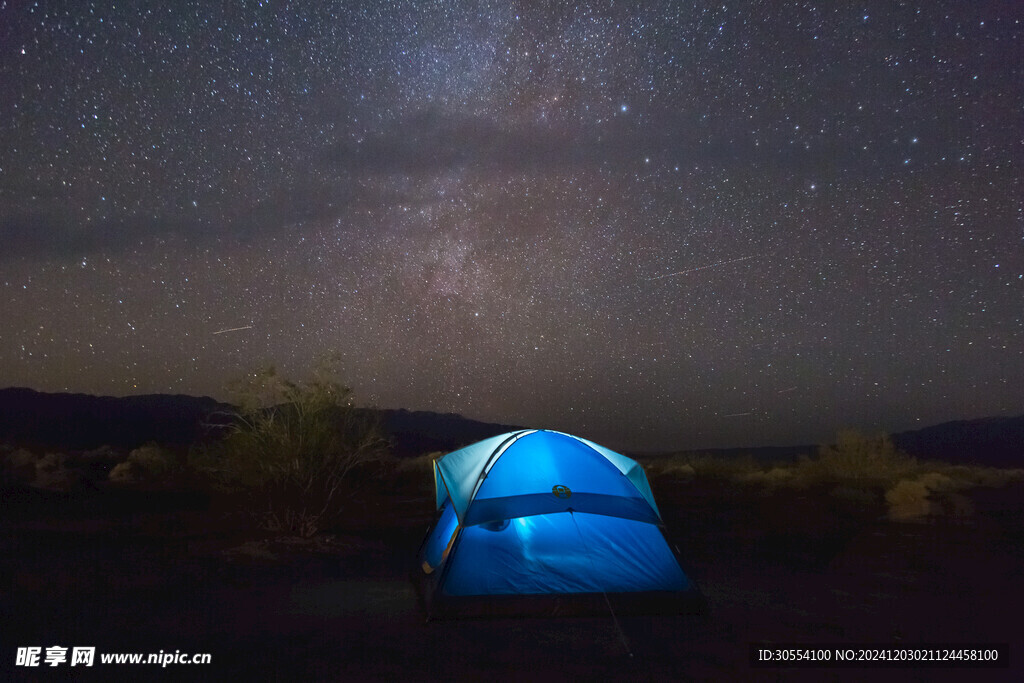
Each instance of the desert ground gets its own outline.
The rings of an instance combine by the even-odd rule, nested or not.
[[[407,472],[401,481],[371,486],[347,499],[343,516],[332,527],[307,539],[258,530],[228,502],[210,493],[107,483],[56,490],[24,486],[7,487],[0,531],[0,604],[3,678],[31,680],[69,676],[100,679],[164,676],[193,680],[377,680],[813,680],[1021,680],[1024,594],[1024,483],[1016,481],[972,489],[957,498],[959,508],[932,504],[928,514],[895,520],[849,493],[742,486],[727,478],[701,478],[667,467],[651,478],[669,535],[681,552],[685,570],[707,596],[707,616],[533,618],[426,622],[408,577],[415,553],[432,517],[432,482],[426,471]],[[989,670],[907,669],[754,669],[748,660],[751,642],[923,644],[928,643],[1011,643],[1009,667]],[[18,646],[95,646],[98,652],[162,652],[211,653],[211,665],[113,665],[46,670],[14,666]]]

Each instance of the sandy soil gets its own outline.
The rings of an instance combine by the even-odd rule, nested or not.
[[[428,496],[383,496],[360,501],[344,530],[312,540],[260,537],[198,495],[97,491],[73,494],[21,491],[7,496],[0,526],[0,677],[34,679],[66,676],[70,673],[13,667],[16,646],[96,646],[98,652],[210,652],[212,667],[95,667],[81,675],[98,679],[170,677],[192,680],[490,680],[910,680],[1024,680],[1024,632],[1019,619],[1024,603],[1024,489],[1020,486],[978,491],[972,518],[924,523],[900,523],[852,517],[823,500],[737,499],[722,491],[655,491],[672,536],[711,606],[709,617],[509,619],[426,623],[405,575],[432,514]],[[748,665],[748,646],[752,642],[871,642],[895,645],[929,642],[1010,642],[1011,668],[998,670],[756,670]]]

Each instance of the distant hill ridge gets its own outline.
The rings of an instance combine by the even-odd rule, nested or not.
[[[972,462],[1002,467],[1024,467],[1024,415],[1009,417],[993,417],[947,422],[917,430],[901,432],[891,435],[895,447],[913,455],[943,460],[955,463]]]
[[[231,406],[207,397],[159,394],[123,397],[113,397],[66,393],[47,393],[25,388],[0,389],[0,441],[13,445],[52,449],[85,450],[107,445],[117,448],[134,448],[148,441],[182,445],[193,442],[201,437],[205,420],[219,411],[230,410]]]
[[[208,434],[208,424],[224,424],[233,406],[208,397],[158,394],[122,397],[110,397],[65,393],[47,393],[25,388],[0,389],[0,443],[39,449],[64,450],[87,450],[107,445],[120,449],[132,449],[152,440],[167,445],[188,445]],[[1024,467],[1024,415],[949,422],[921,429],[892,434],[895,446],[916,457],[1002,466]],[[398,456],[410,456],[432,451],[448,451],[520,427],[477,421],[453,414],[397,409],[367,409],[378,414]],[[726,456],[747,453],[763,459],[791,457],[799,452],[813,452],[815,446],[745,448],[704,451]]]
[[[151,441],[167,445],[185,446],[202,438],[210,432],[210,425],[226,424],[235,406],[207,397],[161,394],[115,397],[68,393],[47,393],[25,388],[0,389],[0,443],[37,449],[66,450],[90,450],[104,445],[127,450]],[[397,455],[410,456],[432,451],[448,451],[518,427],[475,421],[458,415],[399,409],[366,409],[380,416],[384,429],[391,438]]]

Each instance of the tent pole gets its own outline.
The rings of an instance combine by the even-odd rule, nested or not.
[[[621,642],[630,659],[634,657],[627,638],[619,622],[605,590],[603,588],[601,592],[612,619]],[[587,554],[588,559],[596,575],[596,566],[585,538],[579,528],[575,518],[574,512],[570,507],[568,511]]]

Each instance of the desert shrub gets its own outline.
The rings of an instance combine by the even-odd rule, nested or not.
[[[816,458],[804,458],[799,461],[797,476],[805,484],[850,482],[886,487],[900,480],[913,476],[920,466],[915,459],[897,450],[887,435],[869,436],[853,430],[845,430],[838,433],[835,445],[822,445]]]
[[[46,453],[46,454],[35,463],[35,478],[31,485],[40,488],[67,491],[73,489],[81,483],[81,477],[78,472],[69,467],[69,458],[66,453]]]
[[[781,468],[769,468],[768,473],[750,455],[738,456],[726,456],[695,452],[648,458],[643,461],[645,472],[650,480],[677,483],[709,484],[713,486],[743,484],[773,486],[788,478],[788,473]]]
[[[791,484],[794,476],[793,470],[785,467],[776,466],[766,471],[762,470],[757,470],[744,474],[742,478],[743,482],[751,484],[760,484],[772,488]]]
[[[115,449],[108,445],[104,445],[97,448],[83,452],[77,457],[79,464],[88,465],[95,463],[104,464],[115,464],[122,458]]]
[[[919,519],[927,516],[931,510],[931,503],[929,499],[930,490],[920,481],[902,480],[886,492],[885,499],[888,506],[889,519],[900,521]]]
[[[860,519],[875,519],[887,513],[892,520],[909,520],[943,516],[953,519],[967,519],[973,514],[973,505],[964,490],[979,487],[999,487],[1024,480],[1024,469],[1004,469],[918,460],[898,450],[887,435],[872,436],[848,430],[839,432],[834,444],[821,446],[816,456],[801,455],[794,461],[760,465],[751,457],[724,457],[707,454],[684,453],[668,456],[650,456],[642,461],[649,477],[656,486],[693,482],[697,485],[706,484],[718,491],[742,496],[752,492],[769,497],[780,495],[802,500],[809,494],[827,497],[829,509],[838,515]]]
[[[686,461],[686,456],[680,455],[673,456],[662,456],[654,457],[650,456],[638,460],[642,465],[649,480],[662,478],[679,479],[690,479],[695,476],[695,470]]]
[[[666,460],[662,466],[661,475],[686,479],[694,478],[699,479],[729,481],[737,481],[760,469],[751,456],[731,457],[717,456],[703,453],[677,455]]]
[[[662,471],[663,476],[669,476],[677,479],[688,480],[693,479],[696,475],[696,470],[690,463],[672,465]]]
[[[234,386],[238,408],[225,437],[211,447],[194,453],[190,462],[214,477],[224,486],[248,492],[251,511],[266,529],[310,536],[338,513],[348,488],[348,477],[356,468],[378,460],[386,454],[388,445],[377,422],[364,411],[360,411],[350,402],[351,390],[334,380],[332,367],[324,366],[308,381],[299,383],[280,377],[272,366]]]
[[[138,477],[134,471],[130,462],[126,461],[116,465],[110,472],[108,476],[109,480],[113,482],[123,483],[134,482],[138,480]]]
[[[10,467],[15,468],[30,467],[34,470],[38,459],[36,455],[24,448],[18,448],[7,453],[4,459],[6,464]]]
[[[1004,469],[989,467],[961,465],[942,467],[940,472],[964,486],[974,486],[998,488],[1015,481],[1024,481],[1024,470],[1018,469]]]
[[[68,456],[63,453],[48,452],[41,458],[36,461],[35,465],[37,473],[57,471],[66,467]]]
[[[950,492],[962,487],[962,486],[945,474],[933,471],[922,474],[918,479],[930,492]]]
[[[636,459],[643,467],[648,478],[653,479],[661,476],[670,463],[670,459],[667,457],[641,456]]]
[[[889,507],[889,515],[891,519],[900,520],[916,519],[941,512],[956,517],[965,517],[970,515],[972,510],[969,500],[954,492],[968,485],[941,473],[932,471],[922,474],[913,480],[902,480],[887,491],[885,497]]]
[[[114,482],[130,482],[155,481],[166,477],[178,469],[175,456],[154,443],[148,443],[131,451],[125,461],[118,464],[112,469],[109,475],[109,479]]]
[[[19,448],[5,453],[3,457],[2,477],[2,483],[6,485],[13,484],[30,484],[36,479],[36,464],[38,459],[36,455],[24,448]]]

